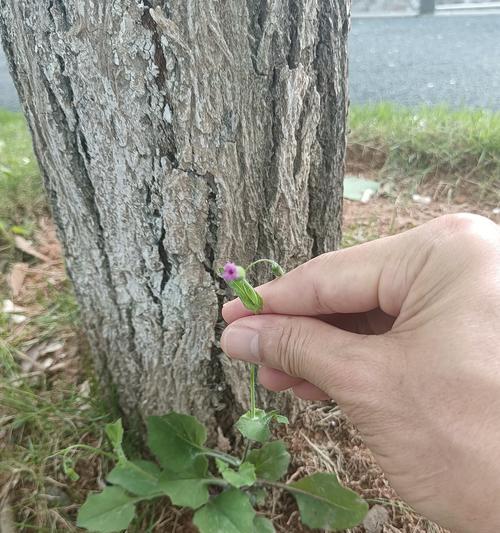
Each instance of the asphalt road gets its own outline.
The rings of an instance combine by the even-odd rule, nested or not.
[[[415,17],[353,18],[349,45],[350,63],[350,93],[352,103],[388,101],[409,105],[445,103],[454,106],[470,106],[500,109],[500,13],[484,15],[463,15]],[[0,49],[0,106],[18,110],[19,105],[4,57]]]
[[[500,109],[500,13],[485,15],[462,15],[389,18],[353,18],[350,39],[350,94],[352,103],[390,101],[406,105],[433,104],[448,104],[452,106],[468,106]]]

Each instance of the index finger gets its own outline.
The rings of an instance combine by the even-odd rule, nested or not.
[[[256,289],[262,297],[264,302],[263,313],[310,316],[326,315],[337,313],[362,313],[377,308],[392,316],[397,316],[409,288],[419,271],[422,263],[418,256],[424,258],[426,247],[422,246],[423,241],[428,242],[425,238],[408,238],[409,233],[422,231],[421,227],[402,234],[373,241],[350,248],[324,254],[313,259],[296,268],[283,276],[261,286]],[[228,324],[251,313],[242,304],[240,300],[236,299],[225,304],[222,311],[223,317]]]

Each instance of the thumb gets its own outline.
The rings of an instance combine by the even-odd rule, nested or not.
[[[222,348],[229,357],[254,363],[279,370],[293,377],[304,379],[332,397],[349,413],[348,407],[366,398],[373,396],[373,391],[385,389],[382,382],[387,380],[386,368],[390,368],[392,357],[396,352],[393,342],[386,336],[370,336],[354,334],[337,328],[315,318],[277,315],[258,315],[238,319],[226,328],[221,339]]]

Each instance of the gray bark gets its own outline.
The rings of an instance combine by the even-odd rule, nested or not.
[[[123,412],[142,416],[172,409],[192,413],[220,424],[247,405],[247,372],[221,355],[218,340],[221,327],[220,308],[227,293],[215,270],[229,258],[243,265],[256,258],[271,257],[289,268],[338,245],[340,232],[341,186],[345,148],[346,86],[346,45],[349,4],[341,0],[185,0],[98,2],[91,0],[0,0],[0,31],[12,73],[28,119],[51,207],[64,247],[68,271],[72,279],[100,374],[116,387]]]

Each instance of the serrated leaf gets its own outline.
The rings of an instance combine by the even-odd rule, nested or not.
[[[107,481],[120,486],[133,494],[145,497],[159,493],[158,479],[160,474],[160,469],[153,463],[148,461],[138,460],[118,464],[107,476]]]
[[[249,462],[245,462],[241,464],[238,470],[235,470],[222,461],[216,459],[216,463],[219,471],[224,479],[231,485],[237,488],[244,486],[252,486],[256,480],[255,469],[254,465]]]
[[[288,419],[274,411],[267,412],[261,409],[255,409],[255,413],[248,411],[242,415],[236,423],[235,426],[243,436],[251,440],[262,443],[269,439],[271,435],[269,424],[273,419],[280,423],[288,423]]]
[[[251,506],[248,497],[243,493],[237,489],[231,489],[222,493],[211,500],[194,514],[193,523],[197,526],[201,533],[254,533],[254,521],[255,511]]]
[[[229,281],[228,283],[231,288],[236,294],[240,299],[244,306],[251,311],[256,314],[261,312],[263,308],[263,299],[249,283],[246,279],[238,279],[240,280]]]
[[[298,505],[302,522],[309,527],[330,530],[341,530],[351,528],[362,522],[368,510],[368,504],[356,493],[340,484],[335,474],[317,473],[287,485],[287,489],[294,495]]]
[[[182,472],[191,471],[204,476],[207,472],[208,464],[208,459],[200,454],[206,439],[206,429],[197,419],[191,416],[172,412],[163,416],[152,416],[147,419],[148,435],[148,445],[163,467],[172,472]]]
[[[206,477],[206,469],[201,468],[198,472],[194,471],[180,472],[173,472],[166,469],[161,475],[159,481],[159,487],[171,500],[174,505],[196,509],[207,502],[209,498],[208,485],[209,481]]]
[[[128,495],[121,487],[106,487],[101,493],[89,495],[84,503],[81,507],[78,513],[77,526],[92,531],[102,533],[110,533],[125,530],[133,519],[135,512],[134,503],[138,500]]]
[[[274,441],[264,444],[261,448],[251,450],[246,459],[255,466],[255,471],[257,478],[263,479],[269,481],[277,481],[284,476],[288,468],[290,460],[290,456],[283,441]]]
[[[275,529],[271,521],[265,517],[256,516],[254,519],[254,533],[275,533]]]

